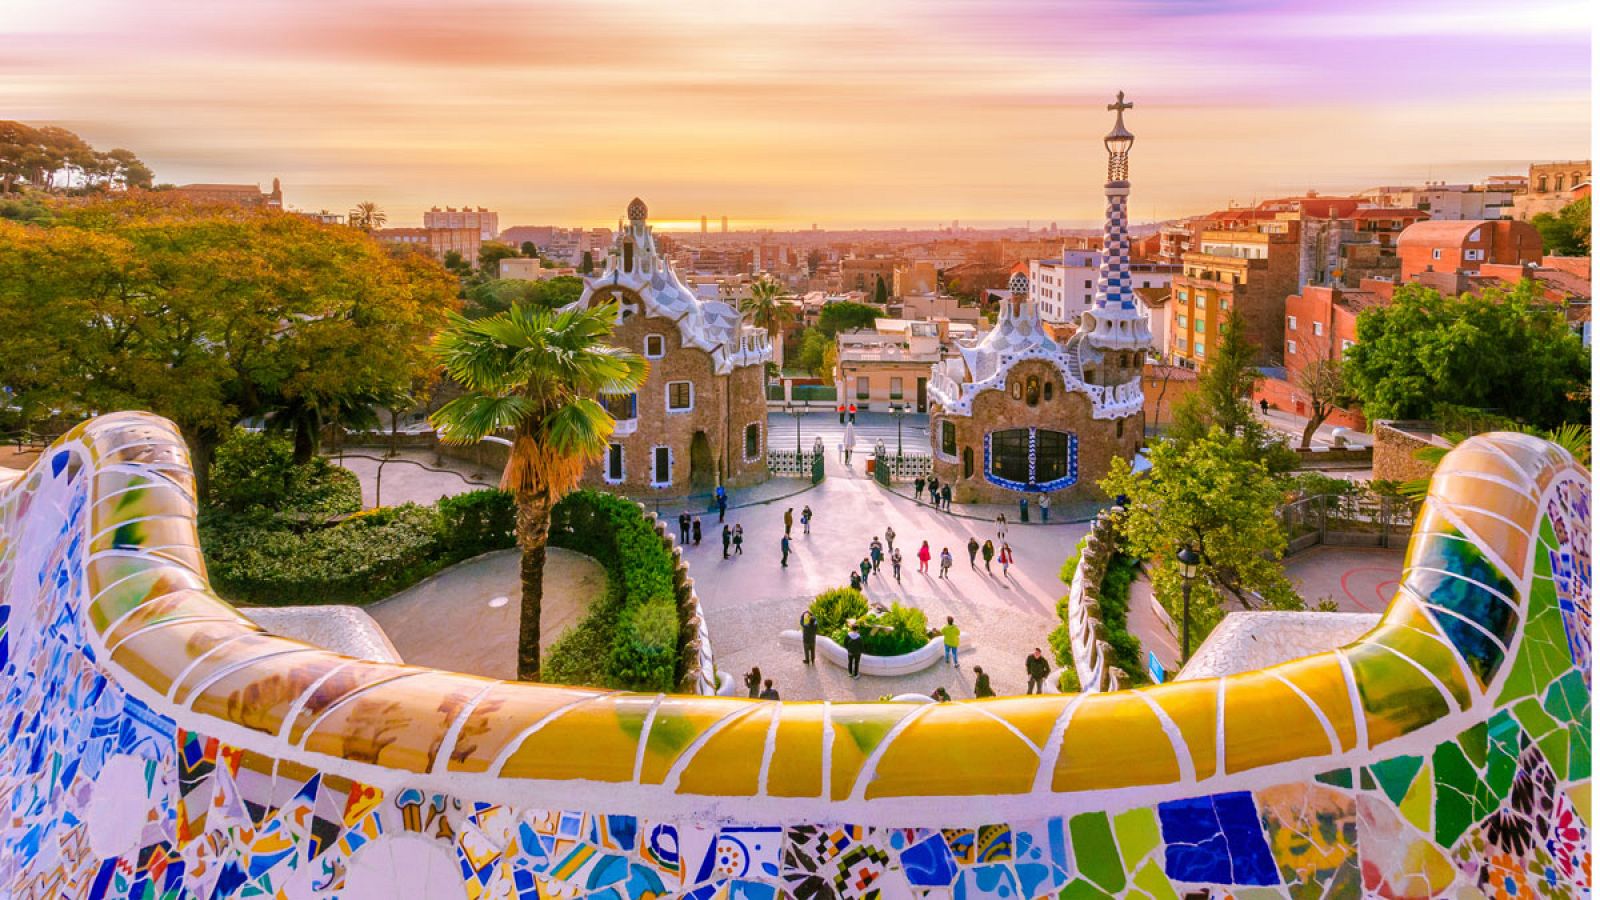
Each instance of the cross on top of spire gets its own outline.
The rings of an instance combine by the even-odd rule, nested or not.
[[[1117,93],[1117,102],[1113,104],[1108,104],[1106,109],[1117,111],[1120,115],[1123,110],[1133,108],[1133,103],[1124,101],[1124,92],[1119,90]]]

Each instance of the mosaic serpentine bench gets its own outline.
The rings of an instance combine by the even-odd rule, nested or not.
[[[935,704],[759,702],[719,697],[655,696],[522,684],[350,659],[265,633],[210,593],[196,539],[188,454],[169,422],[126,412],[81,424],[0,495],[0,690],[0,894],[15,897],[407,897],[796,898],[1269,897],[1587,895],[1590,875],[1589,475],[1554,446],[1518,434],[1475,437],[1442,464],[1407,558],[1405,578],[1380,626],[1350,646],[1255,673],[1120,692]]]

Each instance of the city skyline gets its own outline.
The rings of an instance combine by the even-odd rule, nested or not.
[[[249,0],[226,8],[172,0],[137,5],[104,0],[23,1],[0,45],[0,104],[17,120],[68,126],[98,146],[128,146],[166,182],[282,182],[291,207],[341,212],[360,200],[376,200],[394,225],[414,222],[430,206],[491,206],[505,223],[611,224],[632,195],[645,196],[666,229],[697,231],[701,214],[737,230],[963,225],[1093,227],[1102,213],[1104,106],[1119,89],[1133,101],[1135,191],[1128,212],[1134,222],[1167,219],[1274,196],[1518,173],[1531,161],[1590,156],[1588,17],[1580,3],[1531,3],[1509,20],[1488,4],[1271,4],[1242,0],[1203,5],[1175,0],[1134,3],[879,4],[869,11],[835,2],[753,8],[728,2],[673,9],[627,3],[524,5],[487,0],[444,7],[348,0],[311,6],[283,0]]]

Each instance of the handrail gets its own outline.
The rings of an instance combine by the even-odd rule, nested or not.
[[[195,533],[193,485],[184,444],[172,424],[148,414],[117,413],[78,425],[4,495],[7,508],[77,469],[87,498],[87,640],[119,684],[155,711],[259,754],[308,757],[362,781],[390,782],[402,771],[417,785],[557,806],[625,805],[644,814],[754,816],[783,811],[827,818],[849,803],[851,820],[940,823],[967,817],[951,798],[984,796],[986,816],[1027,816],[1045,796],[1078,805],[1126,788],[1148,801],[1232,789],[1264,775],[1300,778],[1307,765],[1348,766],[1405,752],[1483,720],[1520,645],[1515,623],[1526,618],[1541,504],[1556,483],[1587,485],[1587,474],[1557,447],[1523,435],[1475,436],[1441,464],[1411,547],[1405,580],[1379,627],[1354,645],[1259,672],[1103,695],[1010,698],[916,709],[883,703],[762,703],[735,699],[657,695],[499,682],[467,675],[357,661],[263,632],[210,592]],[[13,539],[29,540],[26,518],[9,520]]]

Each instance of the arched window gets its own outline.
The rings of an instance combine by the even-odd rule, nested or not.
[[[1558,173],[1555,177],[1554,189],[1557,193],[1564,189],[1565,176]]]
[[[974,454],[972,448],[969,446],[962,449],[963,478],[972,478],[974,471]]]
[[[1043,399],[1047,402],[1052,401],[1054,383],[1052,379],[1048,379],[1044,382],[1043,393]]]
[[[1022,382],[1018,379],[1013,379],[1010,384],[1010,394],[1013,399],[1022,399]]]
[[[954,423],[944,420],[941,424],[941,451],[952,458],[957,453],[956,430]]]
[[[1040,396],[1040,384],[1037,376],[1029,376],[1026,381],[1026,402],[1031,406],[1037,406]]]

